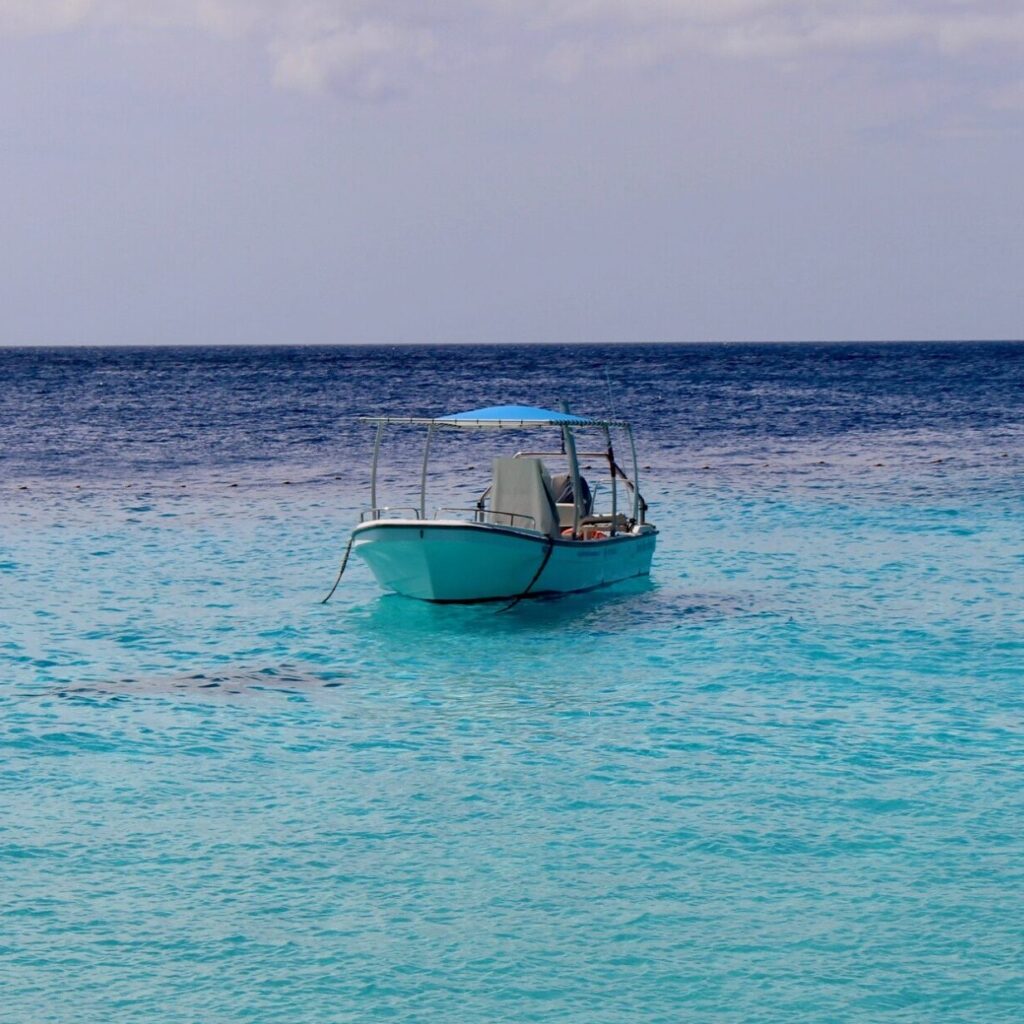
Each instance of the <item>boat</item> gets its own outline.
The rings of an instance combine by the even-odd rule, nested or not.
[[[359,417],[362,421],[376,426],[370,484],[370,508],[361,515],[348,547],[366,563],[384,591],[439,604],[509,601],[590,591],[649,573],[658,532],[646,519],[647,505],[639,489],[636,448],[630,424],[528,406],[506,405],[471,410],[432,418],[388,416]],[[494,457],[490,482],[465,508],[437,508],[428,514],[427,483],[433,438],[441,431],[528,431],[554,433],[558,450],[519,451]],[[383,437],[391,426],[422,427],[425,433],[418,505],[405,508],[378,505],[378,468]],[[616,461],[612,431],[625,434],[631,455],[632,475],[628,475]],[[600,460],[607,487],[594,486],[581,474],[580,459]],[[600,445],[577,449],[577,434],[596,435]],[[606,493],[606,508],[595,509],[595,491]]]

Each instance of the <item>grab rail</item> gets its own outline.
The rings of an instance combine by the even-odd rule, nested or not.
[[[410,518],[417,519],[421,518],[419,507],[377,507],[362,511],[360,514],[360,522],[372,521],[380,519],[395,518]],[[395,514],[398,513],[412,513],[412,516],[400,516]]]
[[[524,520],[528,525],[524,528],[536,529],[536,520],[534,516],[526,514],[507,512],[489,509],[485,510],[473,507],[441,507],[436,510],[434,519],[440,518],[442,513],[449,512],[470,513],[473,517],[473,521],[482,524],[516,526],[515,520]],[[506,517],[509,523],[497,522],[487,517]]]

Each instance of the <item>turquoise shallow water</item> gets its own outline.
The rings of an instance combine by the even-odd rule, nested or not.
[[[438,608],[378,595],[365,568],[354,566],[331,605],[320,605],[363,492],[358,472],[338,480],[297,463],[121,477],[7,477],[0,516],[0,893],[0,1018],[15,1021],[907,1021],[1018,1021],[1024,1012],[1024,511],[1019,434],[934,432],[778,442],[757,457],[716,437],[685,449],[648,435],[650,516],[662,527],[652,580],[592,596],[522,604],[502,615],[487,607]]]

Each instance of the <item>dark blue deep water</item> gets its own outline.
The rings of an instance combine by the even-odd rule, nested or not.
[[[956,443],[966,456],[979,441],[1019,440],[1024,372],[1024,343],[981,344],[599,346],[130,349],[0,350],[0,466],[7,481],[40,477],[149,483],[196,474],[303,472],[330,466],[348,472],[362,459],[366,433],[352,418],[381,410],[407,415],[423,415],[493,404],[510,395],[548,408],[564,398],[576,410],[630,417],[647,440],[650,457],[665,461],[665,452],[729,451],[753,461],[798,449],[845,445],[869,455],[872,446]]]
[[[0,350],[0,1021],[106,1021],[995,1022],[1024,1019],[1024,344]],[[366,505],[371,431],[354,417],[381,412],[428,415],[509,402],[554,406],[564,398],[576,412],[631,418],[637,430],[641,483],[660,533],[651,581],[559,601],[524,602],[512,609],[436,607],[380,595],[363,565],[352,565],[332,603],[322,606],[350,529]],[[485,485],[498,438],[460,435],[437,440],[430,503],[464,503]],[[418,495],[421,436],[395,428],[383,462],[381,500],[402,506]]]

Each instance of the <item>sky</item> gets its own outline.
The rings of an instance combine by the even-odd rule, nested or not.
[[[1024,338],[1024,4],[1019,0],[161,0],[0,0],[0,344],[440,343]]]

